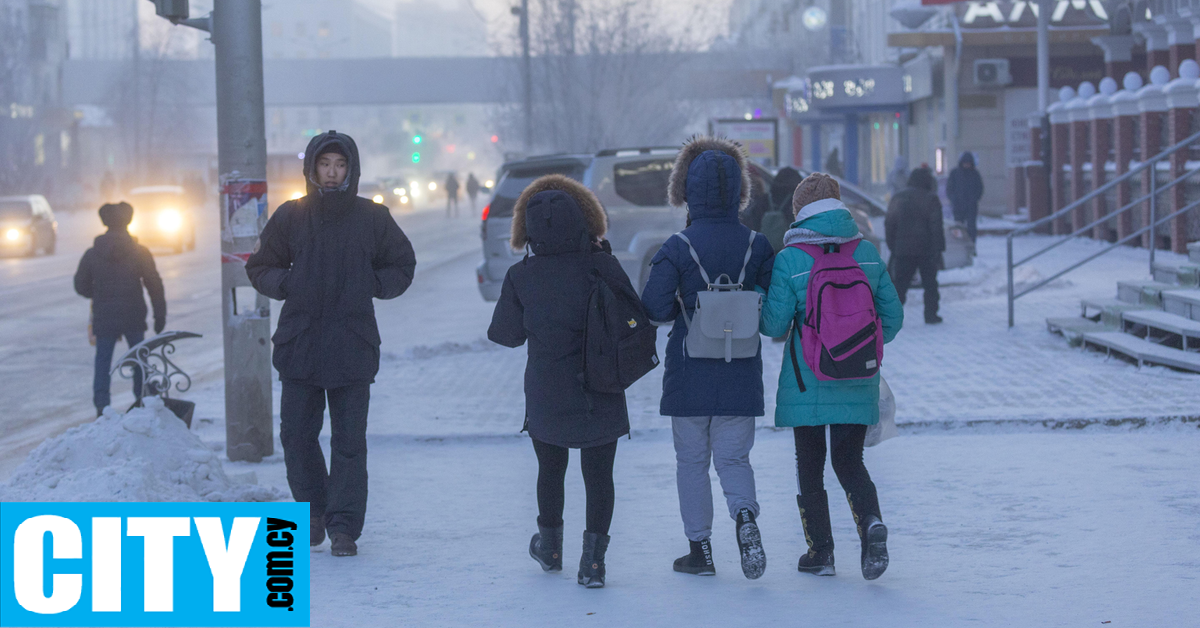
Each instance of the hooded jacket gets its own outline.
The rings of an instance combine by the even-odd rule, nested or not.
[[[822,381],[817,379],[803,359],[798,337],[787,341],[795,344],[802,378],[807,392],[800,392],[786,343],[778,383],[775,423],[778,427],[814,426],[832,424],[876,424],[879,417],[879,376],[862,380]],[[853,256],[867,277],[882,325],[884,341],[889,342],[896,336],[903,323],[903,310],[896,291],[875,246],[863,239],[851,213],[842,204],[823,200],[802,208],[788,236],[788,244],[803,238],[805,242],[820,243],[811,234],[821,234],[830,244],[860,240]],[[804,320],[809,275],[815,259],[801,249],[788,246],[776,256],[769,292],[762,312],[760,332],[775,338],[786,335],[793,320]],[[818,204],[822,206],[819,211],[804,211]]]
[[[262,231],[256,250],[247,261],[246,272],[254,288],[268,297],[284,301],[275,335],[273,362],[282,380],[333,388],[355,383],[372,382],[379,368],[380,340],[372,298],[391,299],[401,295],[411,284],[416,262],[412,246],[386,207],[356,196],[361,169],[356,145],[349,136],[332,131],[314,137],[305,152],[304,169],[308,195],[282,204],[273,214]],[[338,189],[320,190],[315,181],[315,160],[325,152],[340,152],[348,158],[347,179]]]
[[[685,358],[682,345],[688,330],[675,295],[680,294],[691,318],[698,292],[707,288],[684,240],[671,236],[653,257],[651,273],[641,297],[651,319],[661,325],[672,324],[664,364],[665,368],[660,413],[665,416],[762,416],[764,412],[761,350],[755,357],[734,360]],[[682,232],[691,241],[710,279],[725,273],[736,282],[749,246],[751,250],[743,289],[764,292],[769,287],[774,252],[768,240],[760,234],[750,241],[751,230],[739,223],[739,212],[750,200],[748,164],[740,146],[728,140],[698,137],[685,144],[678,156],[669,180],[668,199],[673,206],[686,206],[692,224]]]
[[[166,322],[166,307],[163,283],[158,273],[151,253],[122,227],[115,227],[95,238],[93,247],[84,253],[74,278],[74,285],[77,293],[92,300],[93,330],[96,336],[117,336],[146,331],[147,308],[142,288],[150,295],[155,321]]]
[[[584,335],[594,271],[615,291],[622,291],[636,300],[636,293],[619,262],[599,241],[607,230],[605,210],[589,189],[562,175],[549,175],[532,182],[517,200],[513,210],[512,239],[513,249],[529,248],[533,253],[508,269],[488,332],[489,340],[513,349],[529,342],[524,384],[526,403],[525,429],[537,440],[562,447],[585,448],[608,444],[630,432],[625,393],[608,394],[590,391],[583,385]]]
[[[984,186],[982,178],[976,166],[976,161],[974,156],[970,151],[962,153],[959,159],[958,166],[951,173],[947,182],[946,193],[955,214],[959,219],[963,219],[977,211],[979,202],[984,192]],[[972,167],[968,169],[964,166],[968,164]]]
[[[946,247],[941,203],[934,191],[937,185],[928,169],[919,168],[909,176],[906,187],[894,195],[889,203],[885,224],[885,231],[888,248],[893,256],[908,257],[930,257],[945,251]]]

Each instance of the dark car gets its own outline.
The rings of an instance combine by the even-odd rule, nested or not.
[[[544,175],[559,174],[582,181],[584,173],[592,160],[592,155],[552,155],[541,157],[534,157],[506,163],[498,170],[493,196],[482,211],[481,231],[483,260],[475,271],[481,296],[488,301],[497,301],[508,268],[521,259],[525,252],[512,251],[510,244],[513,209],[518,197],[531,182]]]
[[[9,256],[35,256],[38,250],[43,250],[48,256],[54,254],[57,241],[57,223],[48,201],[41,195],[0,197],[0,255]]]

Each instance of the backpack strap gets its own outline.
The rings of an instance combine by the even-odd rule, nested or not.
[[[739,275],[738,284],[745,286],[744,285],[746,274],[746,269],[753,253],[753,246],[755,239],[758,233],[751,229],[750,234],[748,247],[744,259],[743,265]]]
[[[686,243],[691,256],[698,266],[700,274],[706,285],[708,285],[712,283],[701,262],[697,252],[688,238],[681,232],[674,234]]]
[[[794,373],[798,387],[801,393],[805,393],[806,389],[802,377],[796,352],[795,345],[796,336],[798,336],[800,327],[797,321],[793,321],[792,327],[789,333],[787,341],[789,346],[789,351]]]

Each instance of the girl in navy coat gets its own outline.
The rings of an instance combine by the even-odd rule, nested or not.
[[[760,577],[766,566],[756,519],[759,511],[749,453],[754,441],[755,418],[764,415],[763,367],[760,353],[751,358],[726,360],[687,357],[683,350],[687,328],[677,296],[681,297],[689,318],[693,316],[698,291],[708,289],[684,239],[673,235],[653,258],[651,274],[641,297],[653,322],[673,325],[667,347],[660,414],[672,417],[680,508],[691,553],[675,561],[674,570],[699,575],[714,575],[710,541],[713,513],[709,463],[713,460],[736,528],[744,575],[751,579]],[[751,237],[751,230],[739,223],[739,211],[746,207],[751,193],[750,172],[741,145],[721,138],[695,137],[682,148],[669,180],[668,199],[673,206],[686,206],[690,225],[682,232],[693,245],[709,277],[738,277],[745,268],[745,289],[766,292],[771,280],[773,248],[762,234]]]
[[[601,239],[607,230],[606,213],[595,195],[581,184],[561,175],[548,175],[533,182],[517,200],[513,214],[511,243],[514,249],[530,248],[532,254],[508,270],[487,336],[492,341],[511,348],[529,342],[525,377],[526,423],[539,464],[537,494],[539,510],[538,531],[531,540],[530,553],[546,572],[562,570],[564,480],[570,448],[579,449],[587,497],[587,522],[577,583],[594,589],[605,585],[605,556],[614,501],[613,467],[618,439],[630,432],[624,393],[598,393],[583,385],[584,332],[590,295],[595,274],[612,289],[636,300],[636,293],[620,264]]]

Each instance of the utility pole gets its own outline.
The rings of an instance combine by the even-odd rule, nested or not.
[[[529,5],[528,0],[521,0],[521,7],[513,7],[513,13],[519,13],[519,34],[522,45],[522,64],[524,119],[524,143],[526,156],[533,151],[532,89],[530,42]]]
[[[187,0],[153,0],[160,14],[173,22],[209,31],[215,48],[215,62],[220,188],[221,263],[225,390],[226,452],[230,460],[258,462],[273,453],[270,323],[270,301],[251,287],[244,266],[268,217],[267,206],[265,116],[261,27],[261,0],[214,0],[211,17],[188,20]]]

